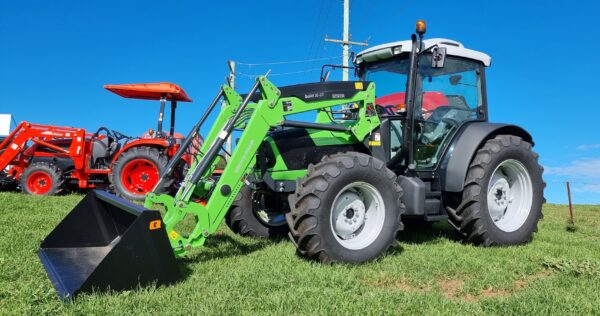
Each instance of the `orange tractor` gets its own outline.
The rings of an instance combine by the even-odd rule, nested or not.
[[[0,144],[0,187],[7,188],[20,187],[24,193],[39,195],[54,195],[68,190],[102,188],[111,188],[118,195],[131,200],[144,200],[145,195],[152,190],[157,183],[161,173],[171,157],[176,153],[184,137],[174,132],[177,102],[188,102],[192,101],[180,86],[170,83],[105,85],[104,88],[122,97],[160,101],[160,107],[157,130],[150,130],[141,137],[134,138],[101,126],[95,133],[90,133],[81,128],[61,127],[21,122]],[[162,128],[165,109],[167,101],[171,102],[170,131],[165,133]],[[164,184],[163,190],[167,191],[173,187],[181,173],[176,172],[173,178]],[[185,155],[178,168],[182,169],[191,162],[191,155]],[[198,147],[202,139],[197,139],[193,147]]]

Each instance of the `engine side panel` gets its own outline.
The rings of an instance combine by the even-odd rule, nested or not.
[[[347,138],[336,137],[337,132],[307,130],[303,128],[288,128],[278,131],[272,132],[262,145],[257,162],[260,169],[271,172],[295,170],[303,170],[307,169],[309,164],[315,164],[321,161],[323,156],[347,151],[351,151],[366,152],[367,150],[362,143],[354,143]]]

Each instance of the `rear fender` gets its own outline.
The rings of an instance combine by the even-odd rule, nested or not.
[[[169,148],[169,142],[165,139],[137,139],[127,143],[116,153],[112,159],[112,163],[116,162],[122,153],[134,147],[139,147],[143,146],[148,147],[153,147],[161,149]]]
[[[472,122],[464,125],[454,137],[445,154],[438,170],[442,191],[451,192],[462,192],[467,170],[477,150],[488,140],[493,138],[498,135],[513,135],[518,136],[534,145],[531,135],[524,129],[516,125],[484,122]]]

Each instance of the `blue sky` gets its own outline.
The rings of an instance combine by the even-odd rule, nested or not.
[[[104,125],[131,135],[138,135],[155,125],[158,103],[123,99],[103,90],[102,84],[170,81],[182,85],[195,102],[179,106],[178,130],[186,134],[227,76],[227,58],[247,63],[255,63],[328,58],[342,55],[339,46],[321,41],[325,35],[336,38],[341,36],[342,5],[340,0],[273,1],[56,1],[15,1],[1,0],[0,8],[0,113],[11,113],[20,121],[83,127],[91,130]],[[596,1],[409,1],[353,0],[351,4],[351,31],[353,40],[368,40],[372,44],[407,39],[417,19],[425,19],[428,23],[427,37],[444,37],[461,41],[466,47],[487,52],[494,60],[487,72],[491,121],[517,123],[533,133],[548,184],[546,196],[550,202],[566,203],[564,180],[572,181],[575,203],[600,203],[600,107],[595,84],[600,68],[597,16],[600,6]],[[238,72],[245,74],[260,74],[270,68],[274,74],[295,73],[270,77],[276,84],[281,85],[318,80],[319,71],[311,71],[325,62],[338,62],[332,59],[314,62],[263,66],[238,65]],[[250,86],[251,79],[241,74],[237,84],[242,91]]]

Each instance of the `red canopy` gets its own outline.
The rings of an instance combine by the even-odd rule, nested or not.
[[[160,100],[162,96],[169,100],[173,100],[185,102],[192,102],[192,101],[181,87],[175,84],[166,82],[159,83],[131,84],[109,85],[104,85],[104,88],[116,94],[126,98],[144,99],[151,100]]]

